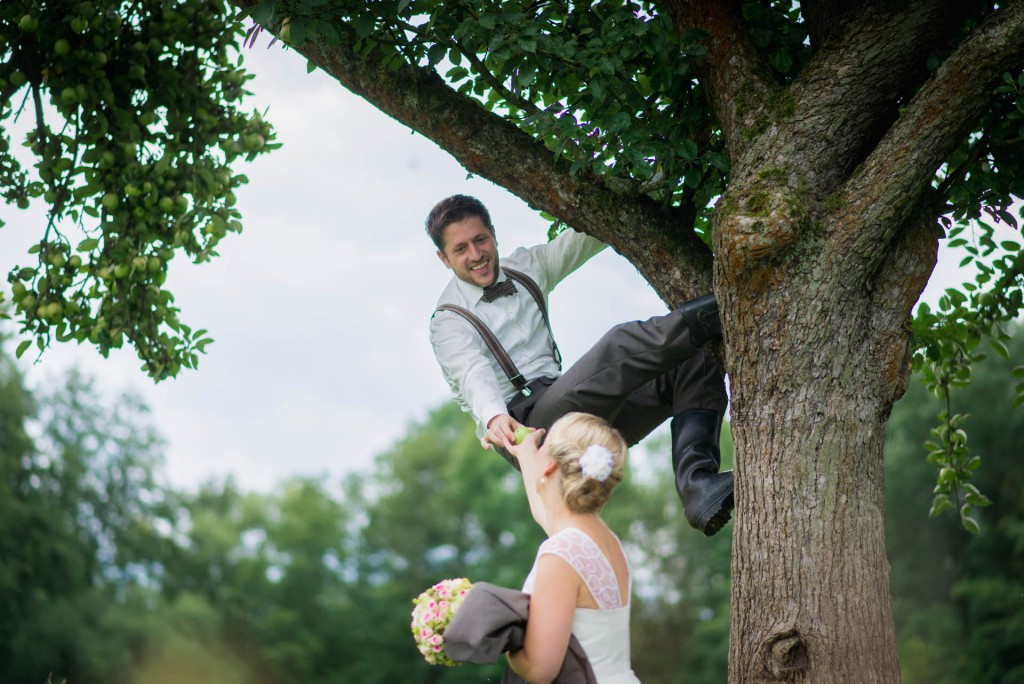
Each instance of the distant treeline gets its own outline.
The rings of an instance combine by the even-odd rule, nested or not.
[[[0,684],[180,684],[351,684],[497,682],[501,666],[428,667],[415,650],[408,625],[412,597],[438,579],[461,576],[515,587],[521,585],[543,533],[531,520],[516,472],[477,444],[471,422],[451,403],[439,408],[377,458],[373,470],[337,480],[291,479],[269,493],[242,492],[228,479],[183,492],[163,482],[160,436],[154,433],[144,405],[128,396],[104,402],[88,379],[73,373],[62,386],[28,391],[9,356],[1,357],[0,371]],[[982,533],[967,535],[954,516],[927,519],[936,475],[923,446],[938,407],[917,381],[891,416],[886,491],[892,586],[904,683],[1024,683],[1024,413],[1012,409],[1011,363],[994,356],[976,368],[973,384],[956,398],[958,412],[969,412],[970,444],[984,460],[975,482],[995,503],[981,512]],[[634,566],[633,668],[646,684],[720,684],[725,681],[729,633],[730,529],[708,540],[685,525],[669,476],[667,443],[634,450],[634,473],[609,503],[605,517],[626,543]],[[1024,335],[1014,337],[1010,358],[1024,364]]]

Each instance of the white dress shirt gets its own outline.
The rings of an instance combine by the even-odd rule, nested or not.
[[[465,318],[451,311],[439,311],[430,320],[430,341],[444,377],[463,410],[472,414],[476,422],[478,436],[485,434],[487,424],[494,416],[507,413],[507,403],[518,393],[479,334]],[[483,321],[499,340],[522,375],[528,380],[546,376],[557,377],[560,373],[554,357],[543,317],[537,303],[524,287],[517,285],[517,294],[482,302],[483,289],[454,277],[439,297],[438,304],[454,304],[467,309]],[[558,283],[606,246],[597,239],[572,230],[565,230],[549,243],[527,248],[520,248],[499,260],[498,282],[508,279],[500,267],[505,266],[523,272],[537,283],[545,299]]]

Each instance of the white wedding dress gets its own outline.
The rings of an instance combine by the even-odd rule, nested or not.
[[[566,560],[582,578],[598,605],[597,609],[575,608],[572,632],[583,647],[599,684],[641,684],[630,666],[630,603],[622,604],[618,583],[612,566],[589,535],[577,528],[566,528],[544,541],[538,549],[537,558],[544,554],[554,554]],[[536,561],[524,584],[523,591],[532,594],[534,589]],[[628,583],[631,594],[631,575]]]

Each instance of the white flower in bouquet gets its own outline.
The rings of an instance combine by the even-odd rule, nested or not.
[[[411,629],[418,648],[428,663],[452,666],[459,664],[448,657],[444,650],[444,632],[460,605],[472,586],[472,582],[464,578],[442,580],[426,590],[413,600],[414,606],[412,613]]]

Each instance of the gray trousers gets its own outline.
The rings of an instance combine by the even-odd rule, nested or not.
[[[510,414],[519,422],[534,428],[549,428],[559,417],[574,411],[591,413],[603,417],[619,430],[630,446],[636,444],[667,419],[687,409],[708,409],[724,412],[728,403],[723,374],[713,355],[692,343],[689,329],[678,310],[643,321],[631,321],[614,327],[560,377],[528,398],[515,397],[509,405]]]

